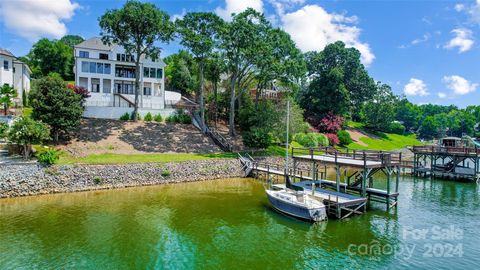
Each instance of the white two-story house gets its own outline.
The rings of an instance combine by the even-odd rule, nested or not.
[[[30,90],[30,81],[31,71],[27,65],[19,60],[9,51],[5,49],[0,48],[0,86],[6,84],[11,86],[16,89],[17,93],[17,97],[15,101],[21,104],[22,94],[24,90],[27,94]]]
[[[108,118],[117,119],[124,113],[133,111],[135,96],[135,77],[136,71],[134,55],[127,54],[122,46],[104,44],[99,36],[84,41],[74,47],[75,61],[74,71],[75,75],[75,85],[87,88],[91,95],[86,102],[86,110],[83,116],[97,118]],[[140,61],[140,70],[139,113],[143,116],[147,113],[167,115],[173,111],[170,106],[180,101],[181,97],[179,93],[165,91],[164,70],[166,65],[161,59],[155,60],[143,57]]]

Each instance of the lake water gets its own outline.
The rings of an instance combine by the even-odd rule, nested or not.
[[[7,269],[318,269],[322,268],[341,269],[361,268],[394,269],[477,269],[480,264],[480,189],[475,183],[458,183],[446,181],[402,178],[398,209],[386,214],[383,205],[372,205],[373,211],[343,221],[333,220],[318,224],[309,224],[289,218],[270,209],[261,183],[252,179],[234,179],[105,191],[63,194],[0,200],[0,269]]]

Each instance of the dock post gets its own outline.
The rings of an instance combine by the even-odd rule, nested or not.
[[[391,168],[387,168],[387,195],[386,199],[387,207],[387,212],[390,208],[390,187],[391,175],[392,171]]]
[[[339,192],[340,192],[340,181],[341,173],[340,168],[337,164],[335,168],[336,172],[336,191]]]

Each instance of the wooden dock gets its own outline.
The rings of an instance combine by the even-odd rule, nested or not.
[[[316,196],[320,196],[328,207],[330,215],[341,219],[351,215],[365,213],[368,201],[385,202],[387,210],[397,206],[399,178],[401,161],[401,153],[392,153],[380,151],[360,151],[340,152],[333,148],[293,148],[291,154],[293,161],[293,167],[287,170],[279,165],[262,163],[254,160],[250,157],[239,156],[244,168],[245,176],[251,175],[258,177],[263,174],[268,181],[272,177],[282,178],[289,177],[293,185],[306,191],[314,191]],[[380,189],[373,186],[373,174],[383,171],[387,177],[387,190]],[[327,180],[327,167],[334,167],[336,174],[335,181]],[[307,163],[307,166],[298,166],[302,163]],[[390,183],[395,175],[395,183]],[[307,167],[312,169],[304,169]]]
[[[413,146],[411,149],[414,154],[413,174],[416,176],[426,177],[430,176],[433,177],[455,179],[475,181],[480,181],[480,149],[476,147],[458,147],[440,146],[428,145],[426,146]]]

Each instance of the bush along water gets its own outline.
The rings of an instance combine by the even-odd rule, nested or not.
[[[37,156],[39,162],[48,165],[52,165],[56,163],[59,159],[60,155],[60,152],[54,149],[48,149],[48,150],[40,152]]]

